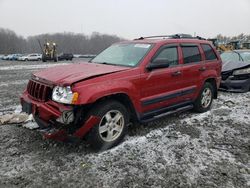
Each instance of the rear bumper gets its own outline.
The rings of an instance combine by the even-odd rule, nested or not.
[[[93,116],[89,117],[81,126],[75,126],[79,128],[75,129],[74,128],[74,132],[69,134],[68,129],[70,126],[74,126],[74,123],[67,124],[63,124],[59,122],[58,121],[58,117],[59,119],[62,115],[64,111],[73,111],[73,106],[66,106],[64,105],[50,100],[46,102],[40,102],[32,99],[29,95],[27,91],[25,91],[21,97],[20,99],[22,107],[22,110],[27,113],[32,113],[34,118],[38,124],[39,126],[38,130],[42,133],[44,137],[61,141],[67,140],[67,138],[71,137],[75,137],[82,138],[95,124],[99,123],[100,119],[99,117]]]
[[[225,80],[222,80],[220,86],[220,90],[224,91],[237,92],[245,92],[249,91],[250,87],[250,78],[242,80],[237,80],[232,78],[234,77],[229,77]]]

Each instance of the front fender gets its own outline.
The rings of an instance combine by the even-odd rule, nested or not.
[[[116,94],[123,94],[127,95],[132,103],[136,109],[140,111],[138,108],[140,108],[140,105],[136,103],[138,103],[140,95],[140,90],[136,88],[135,84],[131,82],[123,80],[110,80],[99,83],[97,83],[85,85],[80,85],[74,88],[74,91],[78,91],[79,95],[76,105],[89,104],[91,104],[104,97],[109,96]]]

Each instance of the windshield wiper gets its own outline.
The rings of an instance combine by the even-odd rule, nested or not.
[[[233,50],[234,53],[238,54],[238,55],[240,59],[240,60],[244,61],[240,53],[236,51]]]
[[[115,65],[107,62],[106,62],[101,62],[100,64],[113,65]]]
[[[114,64],[106,62],[93,62],[95,63],[108,65],[112,65],[117,66],[117,64]]]

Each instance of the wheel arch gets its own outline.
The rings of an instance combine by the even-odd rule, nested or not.
[[[209,83],[213,86],[214,90],[214,99],[217,99],[218,95],[217,84],[216,83],[216,79],[214,78],[209,78],[207,79],[206,79],[204,83]]]
[[[124,105],[128,111],[130,116],[130,120],[133,121],[138,121],[138,115],[135,108],[133,103],[132,102],[132,101],[129,96],[125,93],[115,93],[113,94],[109,94],[111,95],[104,96],[96,100],[93,104],[94,104],[105,101],[106,100],[112,100],[112,99],[117,101]]]

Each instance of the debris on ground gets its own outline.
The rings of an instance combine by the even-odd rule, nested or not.
[[[0,118],[0,125],[9,124],[18,124],[26,122],[29,118],[29,115],[25,113],[11,113],[13,114],[9,114],[1,115]]]

